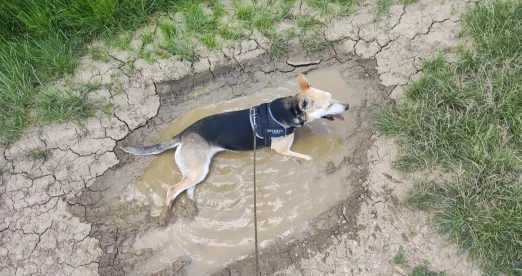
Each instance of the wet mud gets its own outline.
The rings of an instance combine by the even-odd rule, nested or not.
[[[221,153],[214,158],[209,175],[195,190],[195,203],[183,193],[177,198],[172,209],[165,212],[164,199],[168,186],[178,183],[180,176],[172,159],[173,150],[156,156],[135,157],[117,151],[118,156],[123,162],[103,175],[91,187],[92,192],[83,194],[78,206],[88,206],[76,213],[94,224],[92,236],[99,238],[104,252],[100,266],[101,274],[123,273],[133,275],[153,274],[204,275],[218,272],[234,261],[248,262],[253,249],[252,153]],[[268,149],[259,151],[257,164],[259,231],[262,256],[270,254],[271,263],[276,259],[287,265],[286,258],[276,258],[273,254],[283,245],[291,246],[293,240],[305,238],[321,247],[321,241],[313,241],[319,228],[330,232],[329,222],[320,218],[337,212],[345,198],[356,198],[361,191],[359,184],[365,179],[367,172],[366,152],[371,143],[369,139],[374,132],[373,125],[377,103],[383,104],[390,90],[382,87],[367,61],[352,61],[341,63],[332,59],[319,65],[301,68],[312,85],[332,93],[336,99],[350,103],[351,108],[345,115],[346,121],[317,120],[297,131],[292,150],[313,156],[313,162],[305,162],[279,155]],[[272,73],[246,72],[225,74],[218,81],[176,94],[177,101],[173,101],[168,94],[163,96],[159,114],[146,125],[130,134],[120,145],[152,144],[167,139],[201,117],[224,111],[247,107],[282,96],[293,95],[298,92],[296,81],[297,71],[284,73],[274,69]],[[350,202],[349,210],[357,211],[358,202]],[[240,265],[248,275],[252,267]],[[270,270],[281,266],[271,264]],[[245,79],[238,83],[233,83],[238,79]]]
[[[259,239],[261,249],[277,242],[283,242],[309,228],[308,221],[350,194],[350,185],[343,180],[356,168],[346,166],[339,167],[336,174],[325,170],[325,162],[340,164],[346,157],[348,149],[343,142],[355,128],[356,121],[350,112],[343,121],[317,120],[296,131],[293,147],[294,151],[312,156],[313,161],[306,162],[276,154],[272,149],[258,150],[256,167],[258,186],[257,194],[260,203],[258,207]],[[152,270],[160,270],[164,265],[161,260],[173,261],[183,255],[190,256],[192,266],[189,275],[201,275],[214,271],[223,264],[248,255],[252,250],[253,208],[253,152],[236,153],[226,152],[218,154],[213,160],[209,175],[196,189],[196,203],[199,214],[192,220],[181,220],[165,229],[152,230],[138,237],[134,245],[137,250],[151,248],[159,253],[146,264]],[[122,200],[145,197],[151,208],[151,215],[160,216],[165,209],[164,198],[168,187],[180,181],[181,177],[173,160],[173,151],[167,151],[157,156],[141,177],[128,186]],[[199,105],[189,110],[165,129],[161,130],[157,142],[164,141],[177,134],[194,122],[208,115],[254,106],[277,98],[295,94],[299,90],[295,80],[283,80],[282,86],[274,88],[267,88],[251,95],[239,97],[230,101]],[[362,87],[349,87],[340,75],[339,68],[308,73],[308,80],[320,89],[331,92],[334,98],[355,107],[360,106],[358,91],[363,91]]]

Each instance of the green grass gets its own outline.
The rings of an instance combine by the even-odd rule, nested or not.
[[[251,22],[253,27],[256,28],[264,34],[265,34],[274,27],[275,24],[281,21],[281,19],[278,14],[275,14],[269,10],[264,8],[260,8],[262,9],[256,10],[255,16]]]
[[[420,0],[402,0],[405,5],[408,5],[413,4],[418,2]]]
[[[78,56],[82,51],[82,45],[96,38],[106,37],[123,30],[133,30],[144,22],[148,20],[149,15],[161,10],[166,10],[175,1],[165,0],[34,0],[17,1],[0,0],[1,11],[0,16],[0,130],[0,144],[5,145],[17,139],[24,128],[34,120],[31,115],[40,85],[60,76],[72,72],[76,66]]]
[[[151,64],[156,60],[154,55],[154,51],[149,49],[147,46],[150,44],[152,44],[154,40],[153,33],[147,33],[140,36],[141,42],[142,40],[141,46],[137,53],[140,58],[144,59],[147,63]]]
[[[149,34],[144,34],[141,38],[143,47],[142,48],[147,45],[153,42],[154,38],[152,33],[147,33]]]
[[[183,0],[172,6],[173,10],[181,12],[184,19],[184,24],[177,24],[166,22],[160,23],[159,28],[167,39],[167,43],[166,47],[171,54],[179,55],[181,59],[186,59],[192,61],[196,58],[194,51],[196,44],[194,41],[198,41],[210,50],[217,48],[219,43],[216,40],[216,36],[219,32],[219,22],[226,12],[223,3],[217,0],[200,2],[200,1]]]
[[[121,83],[117,82],[112,82],[105,85],[106,90],[107,89],[114,94],[119,94],[123,92],[123,87]]]
[[[250,4],[244,3],[240,1],[239,1],[234,2],[234,3],[236,11],[236,17],[240,20],[246,22],[252,22],[254,18],[256,11],[256,10],[255,6]]]
[[[79,96],[68,90],[64,91],[52,88],[50,88],[39,93],[35,99],[34,106],[35,120],[41,123],[58,122],[83,119],[93,115],[93,113],[96,108],[95,102],[88,100],[81,96]]]
[[[325,50],[329,48],[335,42],[331,41],[329,41],[323,36],[319,35],[316,37],[311,37],[309,36],[302,39],[302,41],[309,52],[320,52]]]
[[[388,14],[390,6],[392,1],[390,0],[379,0],[377,4],[377,17],[379,17],[383,15]],[[408,1],[410,0],[406,0],[404,1]]]
[[[428,261],[423,261],[425,262],[421,265],[417,265],[416,268],[415,266],[410,276],[446,276],[446,272],[445,271],[439,272],[430,271],[428,267],[429,263]]]
[[[170,23],[162,22],[158,26],[162,33],[165,38],[166,42],[164,49],[177,56],[183,60],[193,61],[197,58],[194,50],[196,45],[195,44],[190,37],[185,36],[185,33],[179,28]]]
[[[25,154],[27,158],[31,159],[32,160],[38,160],[45,159],[49,158],[52,154],[52,152],[48,149],[34,149],[30,150]]]
[[[238,41],[244,38],[245,37],[241,31],[240,29],[232,29],[228,27],[224,26],[226,27],[222,27],[219,31],[219,35],[223,38],[228,40],[237,41]]]
[[[238,21],[241,22],[243,27],[247,29],[256,29],[262,33],[265,36],[270,39],[270,44],[269,55],[273,58],[279,59],[287,55],[289,45],[289,41],[292,37],[291,33],[285,32],[277,32],[276,29],[277,25],[283,20],[291,17],[290,10],[295,1],[283,1],[277,5],[273,3],[267,3],[263,2],[255,4],[250,4],[235,0],[234,5],[236,11],[235,15]],[[231,32],[224,29],[221,34],[225,37],[231,37]]]
[[[303,16],[296,19],[296,23],[299,28],[298,36],[301,41],[305,46],[308,52],[318,52],[323,51],[329,48],[334,42],[327,40],[324,34],[324,24],[311,16]]]
[[[266,36],[271,32],[275,31],[276,24],[282,20],[282,16],[265,5],[261,5],[257,7],[253,5],[242,2],[235,2],[236,16],[238,20],[242,22],[245,28],[250,29],[257,29]]]
[[[205,13],[203,8],[203,4],[198,1],[185,0],[178,3],[174,6],[176,10],[182,12],[185,20],[185,28],[187,32],[194,34],[205,34],[213,32],[217,29],[218,23],[218,18],[213,15]]]
[[[353,9],[359,2],[359,0],[332,0],[334,1],[328,0],[306,0],[306,3],[310,6],[316,9],[323,14],[341,14],[345,15],[350,13]]]
[[[132,33],[128,31],[123,31],[119,33],[109,37],[105,39],[105,45],[109,46],[110,47],[120,49],[126,51],[131,51],[132,49],[131,47]]]
[[[105,114],[109,116],[109,115],[113,114],[113,112],[115,107],[113,103],[109,102],[108,102],[101,105],[100,110],[104,112]]]
[[[3,174],[7,172],[8,171],[6,167],[6,165],[5,165],[1,167],[0,168],[0,185],[1,185],[5,184],[3,182]],[[1,247],[1,242],[0,245]]]
[[[302,16],[296,19],[296,23],[298,26],[300,28],[304,30],[308,30],[318,26],[320,26],[324,24],[322,23],[313,17],[311,16]]]
[[[202,36],[201,40],[206,47],[211,50],[217,47],[217,43],[215,39],[215,35],[213,34],[206,34]]]
[[[101,82],[99,81],[89,81],[89,82],[81,84],[79,87],[76,87],[77,90],[82,92],[85,93],[93,91],[98,89],[101,88]]]
[[[289,38],[291,37],[286,36],[285,33],[281,34],[277,33],[274,31],[275,32],[268,33],[268,38],[270,39],[270,43],[269,54],[272,58],[277,59],[278,59],[282,58],[286,56],[290,45],[289,42]]]
[[[332,1],[326,0],[306,0],[306,3],[312,7],[317,9],[323,13],[325,13],[325,14],[330,12],[333,11],[333,8],[331,4]]]
[[[100,46],[91,46],[93,47],[88,47],[86,50],[86,54],[92,58],[94,60],[105,62],[108,62],[110,59],[106,49],[105,49]]]
[[[394,257],[394,264],[399,265],[403,265],[407,263],[403,250],[403,248],[401,245],[397,253]]]
[[[225,7],[222,1],[218,0],[207,0],[209,6],[212,10],[214,15],[218,20],[223,17],[226,13]]]
[[[257,29],[264,35],[268,37],[271,33],[275,32],[277,26],[282,20],[291,18],[290,10],[295,1],[279,1],[281,2],[272,1],[264,2],[264,1],[253,4],[245,3],[241,1],[234,1],[234,7],[236,11],[235,16],[239,22],[241,22],[244,28],[249,29]]]
[[[479,262],[486,272],[494,274],[500,272],[510,275],[520,275],[522,271],[522,174],[522,43],[522,3],[511,1],[492,1],[492,3],[480,3],[477,7],[463,15],[464,33],[473,39],[473,49],[460,48],[457,63],[448,63],[441,55],[424,63],[422,77],[405,90],[406,99],[381,111],[379,128],[382,133],[396,136],[401,153],[396,163],[397,168],[407,171],[438,168],[456,173],[458,177],[454,180],[434,182],[423,181],[416,185],[408,200],[413,205],[434,210],[434,222],[440,231],[449,234],[450,238],[469,251],[471,257]]]

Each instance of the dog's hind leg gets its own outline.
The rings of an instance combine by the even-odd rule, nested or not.
[[[293,143],[294,138],[294,134],[293,133],[291,134],[286,136],[282,138],[272,140],[271,148],[275,150],[277,152],[284,155],[303,159],[309,161],[313,159],[310,156],[298,153],[291,151],[291,147]]]
[[[166,200],[167,206],[170,206],[176,197],[181,193],[186,190],[190,189],[200,182],[205,178],[206,174],[196,175],[193,174],[185,177],[177,184],[176,185],[169,188],[167,192]]]
[[[167,206],[169,206],[179,194],[186,190],[189,190],[189,197],[193,198],[193,190],[194,186],[203,181],[209,172],[209,168],[212,157],[221,150],[205,145],[198,144],[194,145],[181,145],[177,150],[175,154],[175,159],[177,166],[178,166],[183,177],[181,181],[168,189],[166,199]]]

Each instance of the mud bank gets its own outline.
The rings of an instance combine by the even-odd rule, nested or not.
[[[151,229],[163,229],[181,219],[192,220],[197,214],[197,205],[183,195],[175,204],[175,212],[151,217],[151,208],[136,200],[119,201],[115,199],[122,187],[141,175],[154,157],[133,159],[117,150],[117,145],[150,143],[153,139],[151,135],[198,103],[227,100],[277,86],[280,81],[293,80],[297,73],[336,67],[347,81],[357,80],[368,84],[361,106],[350,111],[357,120],[356,139],[343,141],[351,151],[346,160],[337,164],[328,163],[325,170],[334,174],[342,166],[358,167],[344,180],[352,187],[349,197],[310,222],[308,231],[288,242],[274,244],[263,250],[261,261],[263,274],[296,275],[336,274],[373,275],[403,274],[402,268],[393,267],[392,259],[402,244],[413,265],[427,258],[435,269],[446,270],[449,275],[479,275],[478,271],[465,261],[466,255],[460,255],[427,225],[427,214],[397,208],[412,183],[392,169],[396,151],[393,141],[385,140],[374,132],[375,111],[389,99],[400,99],[403,86],[418,75],[422,60],[438,53],[441,48],[458,46],[456,37],[460,29],[460,14],[470,1],[424,1],[411,5],[391,5],[389,14],[380,20],[374,20],[375,1],[364,1],[354,15],[326,20],[325,36],[333,43],[326,51],[312,54],[296,40],[287,60],[271,61],[267,56],[269,40],[256,32],[233,48],[212,52],[198,52],[199,59],[193,63],[172,58],[149,65],[142,60],[127,60],[124,53],[113,53],[113,59],[106,63],[83,59],[74,77],[84,81],[98,80],[103,84],[118,82],[120,86],[107,86],[92,93],[92,97],[102,98],[114,105],[113,115],[98,114],[80,126],[73,123],[57,124],[29,130],[23,138],[5,151],[0,161],[0,168],[5,167],[0,188],[0,259],[0,274],[13,275],[45,274],[64,275],[120,275],[134,273],[166,275],[185,275],[190,269],[190,260],[182,257],[159,272],[145,271],[139,266],[154,255],[153,250],[134,250],[133,245],[137,235]],[[217,275],[252,275],[253,261],[251,256],[223,268]],[[36,160],[28,158],[26,152],[45,148],[49,157]],[[115,74],[131,62],[137,71],[135,75]],[[294,15],[307,14],[306,3],[298,3]]]

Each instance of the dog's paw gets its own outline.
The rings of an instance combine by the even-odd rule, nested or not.
[[[307,161],[312,161],[312,157],[308,156],[306,156],[303,158]]]

